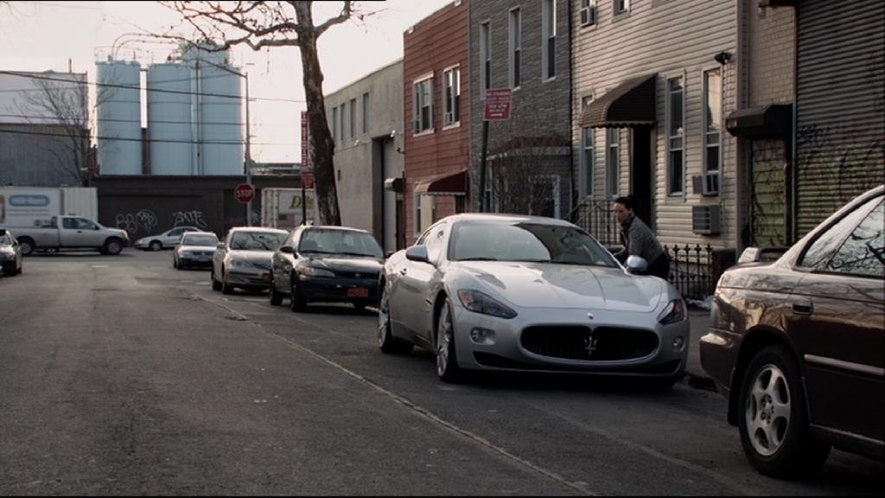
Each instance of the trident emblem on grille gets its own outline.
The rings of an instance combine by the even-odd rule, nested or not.
[[[594,338],[592,332],[588,332],[583,342],[583,348],[587,354],[588,357],[591,357],[597,348],[597,344],[598,340]]]

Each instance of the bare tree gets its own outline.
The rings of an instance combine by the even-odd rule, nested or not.
[[[178,1],[161,3],[181,14],[185,23],[196,29],[202,39],[198,43],[210,42],[216,45],[215,50],[226,50],[235,45],[245,45],[256,51],[266,47],[298,47],[300,51],[311,143],[312,162],[314,166],[319,214],[322,223],[341,225],[333,165],[334,143],[327,123],[322,86],[324,77],[318,56],[317,46],[318,38],[332,26],[343,23],[355,16],[361,20],[366,16],[354,12],[352,0],[345,0],[337,14],[318,24],[313,20],[312,1],[294,1],[274,2],[252,1],[226,2],[196,2]],[[168,34],[163,36],[194,44],[185,38]]]
[[[96,173],[90,165],[90,140],[88,102],[88,88],[85,81],[85,75],[82,81],[76,78],[64,77],[60,73],[20,74],[31,79],[36,91],[24,92],[20,106],[32,124],[42,126],[46,131],[41,135],[59,146],[43,148],[55,157],[55,170],[65,176],[75,178],[79,186],[89,186]]]

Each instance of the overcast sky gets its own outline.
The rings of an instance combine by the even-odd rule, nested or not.
[[[146,40],[136,34],[148,32],[157,33],[180,23],[179,15],[156,2],[89,2],[30,1],[10,2],[10,6],[0,6],[0,70],[19,71],[65,71],[86,72],[90,83],[95,81],[95,62],[113,46],[123,47],[125,57],[137,56],[141,61],[162,62],[171,51],[171,46]],[[306,109],[297,47],[274,48],[267,52],[255,52],[243,46],[233,50],[233,62],[248,72],[250,85],[253,159],[258,162],[300,162],[300,112]],[[325,77],[324,93],[328,94],[402,57],[402,37],[404,31],[448,3],[452,0],[387,0],[357,2],[360,10],[378,13],[359,26],[354,22],[333,27],[320,38],[320,58]],[[325,12],[340,10],[341,2],[316,2],[314,20],[326,20]]]

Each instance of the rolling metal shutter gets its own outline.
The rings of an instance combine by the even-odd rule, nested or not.
[[[802,236],[844,203],[885,180],[885,157],[883,153],[883,138],[885,134],[885,55],[885,3],[880,0],[856,0],[849,2],[833,2],[829,0],[804,0],[797,4],[797,128],[796,149],[798,166],[796,218],[798,237]]]

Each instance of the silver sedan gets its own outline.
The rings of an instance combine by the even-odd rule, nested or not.
[[[211,275],[212,289],[221,291],[225,294],[231,294],[235,288],[253,291],[262,291],[268,289],[271,278],[271,261],[273,254],[281,245],[288,235],[286,230],[262,227],[233,227],[228,232],[223,241],[218,244],[213,254]]]
[[[394,254],[386,261],[380,284],[378,343],[384,353],[406,354],[416,345],[435,352],[438,376],[444,381],[460,380],[467,371],[523,371],[607,375],[645,378],[650,386],[667,389],[683,375],[688,348],[689,324],[684,300],[674,287],[658,277],[637,275],[643,262],[629,263],[626,269],[588,233],[566,221],[534,216],[482,214],[459,214],[442,219],[424,232],[415,245]]]

